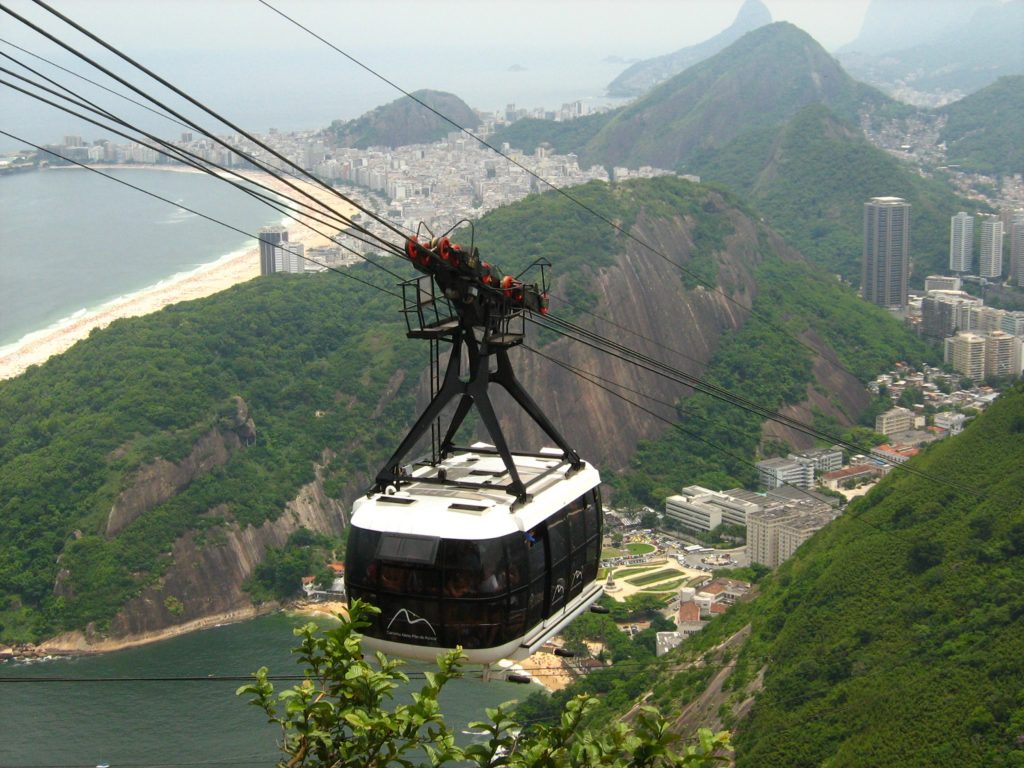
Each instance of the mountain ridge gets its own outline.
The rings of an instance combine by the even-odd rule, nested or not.
[[[640,96],[659,84],[727,47],[748,32],[772,22],[771,13],[761,0],[745,0],[731,25],[721,32],[702,42],[681,49],[674,52],[635,63],[615,78],[607,87],[607,95],[615,97],[629,97]]]

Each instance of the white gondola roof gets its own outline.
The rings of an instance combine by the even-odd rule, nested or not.
[[[399,534],[475,540],[496,538],[510,533],[528,531],[555,512],[600,483],[599,472],[585,462],[581,469],[567,477],[571,470],[570,464],[562,459],[560,451],[542,450],[543,456],[512,454],[515,466],[531,497],[529,501],[512,510],[515,498],[503,489],[511,480],[499,455],[475,453],[471,450],[448,458],[439,464],[415,466],[410,477],[394,493],[375,493],[354,503],[352,524],[359,528]],[[415,481],[419,478],[436,478],[442,470],[450,481],[473,485],[469,488]],[[482,443],[471,448],[491,448]]]

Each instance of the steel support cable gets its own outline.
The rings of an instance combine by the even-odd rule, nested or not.
[[[715,284],[670,258],[659,250],[633,234],[562,188],[556,186],[525,165],[504,153],[482,138],[365,64],[271,4],[268,0],[258,0],[261,4],[318,40],[366,71],[384,82],[483,146],[519,168],[535,179],[578,206],[649,252],[660,258],[708,289],[719,294],[728,301],[774,330],[792,339],[829,364],[856,378],[855,374],[836,359],[832,359],[764,316],[739,302]]]
[[[217,113],[83,27],[40,0],[34,0],[35,3],[95,42],[163,85],[170,90],[232,129],[286,164],[298,170],[310,180],[351,205],[385,227],[404,237],[403,233],[395,228],[386,220],[329,186],[238,126],[224,118]],[[14,11],[0,4],[0,9],[124,86],[173,115],[229,151],[244,157],[237,149],[180,113],[172,109],[155,97],[129,82],[70,45]],[[306,191],[286,180],[278,179],[319,206],[329,209],[327,205]],[[250,156],[245,157],[250,161],[267,171],[267,165]],[[366,229],[345,217],[354,229]]]
[[[793,418],[784,415],[714,384],[630,348],[571,322],[549,314],[544,320],[555,324],[564,330],[587,338],[599,345],[605,345],[648,366],[646,370],[664,375],[699,391],[802,432],[810,436],[835,443],[859,452],[866,451],[863,447],[848,443],[831,434]],[[537,319],[530,319],[536,323]]]
[[[189,125],[176,119],[172,116],[110,88],[100,83],[61,65],[47,58],[0,37],[0,43],[5,44],[23,53],[77,78],[145,110],[174,123],[183,128],[192,129]]]
[[[677,421],[667,418],[613,390],[611,387],[615,387],[674,410],[677,406],[630,387],[577,367],[548,355],[536,349],[524,344],[524,348],[533,353],[576,375],[576,376],[601,389],[681,432],[705,444],[731,459],[756,470],[757,463],[734,453],[728,449],[694,431],[688,430]],[[809,490],[783,480],[783,484],[800,492],[812,499],[818,498]],[[721,427],[724,425],[712,423],[712,426]],[[706,423],[710,421],[702,418]]]
[[[235,171],[212,161],[201,158],[194,153],[164,140],[124,121],[119,119],[109,111],[101,107],[93,101],[81,96],[65,86],[6,53],[0,52],[0,56],[6,58],[70,94],[71,99],[82,106],[80,99],[91,105],[93,111],[99,110],[105,116],[142,134],[177,152],[186,152],[194,158],[201,162],[206,163],[236,177],[244,179]],[[128,102],[141,107],[182,127],[189,128],[191,127],[162,112],[153,109],[129,97],[59,65],[44,57],[0,39],[0,42],[5,42],[13,47],[49,64],[54,67],[73,75],[108,92]],[[278,173],[282,173],[302,182],[307,183],[305,179],[300,177],[291,170],[268,165],[264,165],[243,151],[234,148],[233,152],[275,178],[283,182]],[[319,208],[315,209],[307,203],[271,189],[260,183],[250,179],[246,179],[247,183],[262,187],[278,197],[284,197],[291,200],[297,205],[304,206],[321,214]],[[337,214],[332,209],[328,208],[328,215],[337,218],[347,226],[352,226],[352,221]],[[349,232],[345,234],[368,245],[375,245]],[[403,252],[401,248],[388,245],[397,252]],[[354,253],[359,254],[346,246],[341,246]],[[130,140],[137,140],[133,137],[124,136]],[[182,163],[187,161],[177,157]],[[376,238],[382,242],[387,242],[380,238]],[[246,193],[251,194],[248,190],[243,189]],[[222,180],[228,181],[222,177],[217,177]],[[37,84],[32,84],[38,87],[43,88]],[[359,231],[364,231],[360,226]],[[29,82],[26,78],[20,78]],[[321,204],[321,207],[328,207]],[[396,274],[396,279],[400,279]]]
[[[89,37],[110,50],[127,61],[140,69],[148,74],[152,77],[165,85],[189,100],[199,106],[207,112],[207,113],[212,115],[226,124],[234,128],[251,140],[257,141],[254,139],[236,126],[218,115],[214,112],[195,100],[190,97],[186,94],[184,94],[172,85],[168,83],[164,80],[158,76],[154,74],[144,67],[125,55],[125,54],[120,53],[117,49],[110,45],[106,43],[94,35],[83,28],[79,25],[58,12],[49,7],[46,3],[42,2],[42,0],[34,0],[37,4],[46,9],[63,20]],[[685,271],[687,271],[679,265],[672,261],[662,254],[649,246],[645,243],[636,238],[623,230],[613,223],[605,219],[609,224],[625,234],[629,237],[645,247],[649,249],[658,254],[658,255],[679,267]],[[49,34],[41,30],[37,27],[26,20],[22,19],[25,23],[50,38],[53,39]],[[375,220],[377,220],[386,225],[390,229],[398,234],[402,234],[401,232],[388,224],[374,215]],[[806,347],[816,354],[818,354],[817,350],[815,350],[800,340],[796,339],[797,342]],[[89,57],[84,57],[84,55],[72,50],[73,52],[89,61],[95,65],[93,66],[99,66],[87,58]],[[581,206],[590,210],[589,208],[570,196],[566,195],[571,199],[581,205]],[[134,90],[141,93],[139,90],[119,78],[118,79],[123,82]],[[143,93],[141,94],[145,96],[156,103],[159,103],[147,94]],[[713,286],[705,282],[711,289],[721,291],[717,287]],[[4,9],[9,13],[16,16],[17,18],[21,19],[21,17],[11,11]],[[291,163],[287,159],[274,152],[275,156],[281,157],[285,161]],[[261,0],[269,8],[276,11],[276,9],[274,9],[268,4]],[[335,49],[337,50],[347,56],[348,55],[343,52],[339,49]],[[591,212],[600,217],[600,215],[593,211]],[[568,194],[561,190],[557,190],[564,194]],[[731,297],[727,297],[730,301],[734,301]],[[348,199],[343,196],[339,194],[343,199]],[[267,146],[268,151],[273,151]],[[65,44],[56,41],[62,45]],[[823,439],[832,439],[827,437]],[[315,180],[319,182],[318,178]],[[165,106],[162,103],[161,106]],[[724,292],[723,295],[727,295]],[[365,66],[364,64],[360,66]],[[265,146],[264,144],[260,146]],[[315,33],[310,32],[311,34]],[[787,332],[787,336],[789,335]],[[428,105],[423,105],[426,106]],[[255,142],[258,143],[260,142]]]
[[[250,133],[167,80],[157,74],[83,26],[41,0],[33,0],[36,4],[148,76],[204,112],[252,142],[330,193],[361,211],[383,226],[404,239],[405,235],[402,231],[395,227],[385,218],[377,216],[373,211],[362,207],[354,200],[343,194]],[[143,91],[133,86],[126,81],[120,81],[140,95],[180,118],[186,119]],[[232,151],[237,151],[221,140],[197,127],[206,135]],[[325,205],[307,193],[302,192],[319,205]],[[108,76],[118,77],[108,71]],[[78,52],[72,51],[77,55],[82,56]]]
[[[250,238],[256,238],[252,234],[227,223],[126,181],[117,178],[98,169],[67,157],[51,149],[38,145],[0,129],[0,134],[11,139],[52,155],[115,182],[147,195],[175,207],[189,212]],[[302,257],[307,261],[318,265],[328,270],[360,283],[398,299],[402,298],[400,294],[377,285],[354,275],[349,271],[344,271],[318,262],[308,257]]]
[[[2,82],[9,87],[108,131],[153,150],[165,156],[213,176],[260,200],[287,215],[297,218],[295,214],[307,216],[325,225],[337,227],[343,219],[336,217],[333,223],[316,217],[322,213],[308,204],[276,191],[259,181],[242,176],[236,171],[211,160],[206,159],[187,149],[176,145],[144,130],[121,118],[92,101],[76,94],[66,87],[5,53],[0,52],[0,56],[7,58],[70,95],[65,95],[1,66],[0,71],[10,75],[30,85],[76,105],[150,139],[160,145],[163,149],[141,140],[138,136],[130,135],[28,92],[17,88],[6,82]],[[293,203],[294,207],[290,206],[292,214],[277,208],[276,204],[281,198]],[[242,185],[212,172],[211,166],[246,184]],[[266,190],[271,196],[254,191],[249,184]],[[360,238],[356,237],[359,241],[370,244]],[[401,279],[398,275],[392,274],[397,279]]]
[[[133,136],[45,98],[0,78],[0,84],[115,134],[190,166],[232,186],[274,209],[294,219],[301,225],[319,234],[360,258],[385,271],[397,280],[403,280],[401,276],[345,245],[334,241],[333,237],[297,217],[303,216],[328,226],[336,226],[336,222],[325,221],[307,210],[300,210],[298,206],[309,205],[276,191],[259,181],[247,178],[212,161],[207,161],[188,151],[153,136],[166,150],[143,141],[137,136]],[[46,88],[0,66],[0,72],[6,72],[43,90],[53,93],[51,89]],[[147,136],[151,135],[112,115],[109,119]],[[350,232],[344,234],[372,247],[380,247],[380,243],[372,242]],[[210,166],[231,174],[246,183],[242,184],[213,172]],[[385,240],[381,240],[395,255],[404,255],[404,249]],[[295,207],[287,206],[289,210],[281,209],[280,198],[290,201]],[[247,186],[252,185],[267,190],[271,195],[264,195]],[[91,107],[86,104],[84,108],[108,114],[105,110]],[[77,100],[55,94],[59,97],[77,104]]]
[[[640,333],[635,330],[608,317],[595,312],[571,301],[566,297],[549,292],[548,296],[573,309],[610,325],[641,340],[657,346],[663,350],[700,365],[705,365],[707,361],[699,359]]]
[[[857,453],[870,453],[870,449],[845,441],[792,418],[783,415],[745,399],[691,375],[644,356],[632,350],[584,329],[571,329],[573,324],[555,320],[556,324],[550,323],[552,316],[548,314],[542,322],[535,317],[530,318],[531,323],[571,339],[647,371],[692,388],[710,396],[813,437],[832,442]],[[881,457],[876,457],[893,467],[936,483],[940,483],[974,496],[983,496],[982,491],[953,482],[945,478],[932,476],[915,468]]]

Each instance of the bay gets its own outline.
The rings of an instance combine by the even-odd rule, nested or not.
[[[263,665],[273,674],[297,674],[300,670],[288,652],[297,642],[291,630],[309,620],[304,617],[279,613],[104,655],[53,659],[41,662],[0,664],[0,678],[17,678],[23,682],[0,681],[0,765],[24,768],[110,764],[111,768],[199,765],[272,766],[281,757],[274,744],[281,732],[267,723],[263,713],[234,692],[244,682],[201,679],[190,682],[29,682],[27,678],[52,677],[67,678],[248,676]],[[464,732],[469,722],[484,718],[484,708],[527,695],[536,688],[501,682],[484,682],[468,677],[450,682],[441,696],[442,710],[462,741],[473,738]],[[415,675],[431,667],[411,663],[404,669],[412,678],[410,690],[418,690],[423,681]],[[397,703],[408,702],[409,691],[399,691],[394,698]],[[274,684],[278,690],[290,684],[283,682]]]
[[[0,347],[11,344],[29,334],[62,322],[84,310],[95,309],[110,300],[145,289],[175,275],[186,273],[254,243],[254,239],[83,169],[54,169],[0,177]],[[104,170],[115,178],[150,191],[249,233],[281,220],[281,213],[243,194],[227,189],[222,182],[202,174],[140,169]]]

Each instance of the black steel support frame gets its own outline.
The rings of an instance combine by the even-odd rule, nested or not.
[[[528,497],[527,489],[520,477],[488,394],[488,385],[492,381],[501,385],[534,422],[562,451],[573,472],[582,466],[582,461],[521,385],[514,375],[508,355],[508,345],[490,345],[486,334],[478,341],[471,326],[461,323],[452,335],[452,348],[444,377],[439,390],[376,478],[376,490],[382,493],[389,484],[398,487],[411,478],[402,474],[402,463],[416,444],[438,419],[443,409],[457,396],[461,397],[445,435],[441,442],[439,460],[446,458],[454,447],[454,438],[471,408],[475,407],[511,479],[505,490],[516,497],[518,502],[525,502]],[[468,378],[462,379],[462,347],[468,352]],[[497,363],[495,372],[490,372],[490,360],[493,355]]]

